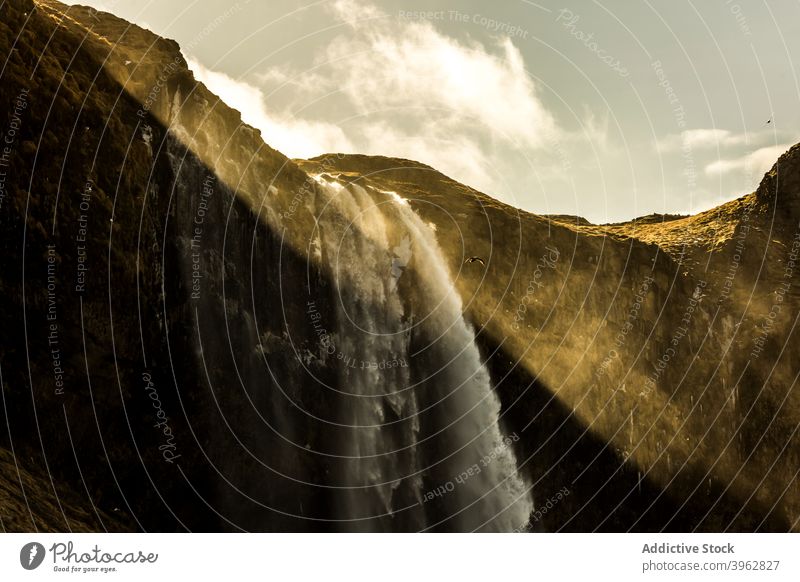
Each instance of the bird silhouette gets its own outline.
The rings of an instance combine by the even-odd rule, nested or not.
[[[465,262],[465,264],[469,264],[474,262],[478,262],[485,266],[485,261],[481,258],[477,256],[475,256],[468,258]]]

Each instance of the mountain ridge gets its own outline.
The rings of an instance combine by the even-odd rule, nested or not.
[[[1,285],[10,302],[2,312],[4,408],[13,420],[6,439],[43,474],[53,474],[56,486],[120,516],[114,528],[169,531],[230,529],[288,531],[338,527],[335,492],[308,486],[331,478],[338,466],[317,456],[338,433],[298,412],[299,402],[318,415],[337,409],[335,397],[306,379],[308,368],[333,386],[346,387],[319,349],[320,338],[309,322],[307,298],[334,328],[338,298],[336,270],[315,235],[328,185],[362,185],[375,205],[405,200],[434,231],[502,406],[500,421],[507,433],[518,435],[514,454],[539,503],[569,482],[571,494],[535,526],[548,530],[789,531],[799,526],[797,430],[800,403],[793,393],[797,369],[790,349],[795,324],[782,316],[763,334],[785,276],[797,224],[797,145],[781,157],[754,193],[692,217],[657,224],[569,225],[510,207],[417,162],[378,157],[333,155],[290,161],[192,76],[176,44],[110,15],[47,0],[6,3],[0,42],[8,51],[0,97],[7,104],[27,85],[32,97],[19,136],[3,209],[5,270]],[[57,247],[59,328],[66,369],[66,398],[52,391],[52,362],[45,357],[49,245]],[[151,427],[152,405],[142,397],[142,371],[153,377],[185,462],[182,474],[160,457],[161,434]],[[92,259],[85,294],[70,290],[83,195],[88,195]],[[35,415],[68,421],[78,450],[63,441],[63,427],[55,423],[36,435]],[[800,303],[792,270],[778,314],[795,313]],[[427,268],[424,254],[412,248],[402,285]],[[401,516],[381,519],[382,529],[417,529],[419,522]],[[412,499],[408,481],[395,490],[399,501]],[[198,236],[193,222],[202,208],[206,222]],[[682,363],[662,365],[671,348]],[[368,225],[356,228],[358,238],[370,235]],[[230,344],[215,342],[224,328]],[[199,235],[198,263],[191,253]],[[19,364],[31,353],[30,371]],[[305,444],[287,446],[285,435]],[[487,266],[465,261],[480,256]]]

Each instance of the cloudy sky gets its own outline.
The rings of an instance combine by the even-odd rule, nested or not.
[[[244,121],[261,129],[267,143],[291,157],[308,157],[334,151],[389,155],[419,160],[499,199],[531,212],[577,214],[596,222],[618,221],[653,212],[686,213],[704,210],[753,190],[778,155],[800,139],[800,4],[795,0],[681,0],[628,2],[624,0],[508,1],[492,3],[476,0],[200,0],[181,2],[137,0],[82,0],[87,4],[116,14],[179,42],[197,77],[243,114]]]

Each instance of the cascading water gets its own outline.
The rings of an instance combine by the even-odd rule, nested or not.
[[[334,308],[328,296],[309,297],[308,308],[285,315],[285,336],[253,329],[254,318],[235,295],[220,296],[204,291],[196,307],[208,321],[222,298],[228,342],[210,336],[202,345],[202,357],[220,363],[229,354],[238,359],[235,370],[220,365],[216,386],[240,386],[263,402],[253,425],[242,420],[256,401],[234,409],[235,422],[226,421],[225,429],[238,432],[234,452],[219,444],[221,464],[232,485],[222,496],[226,512],[252,529],[272,530],[277,508],[283,519],[319,519],[306,527],[327,527],[347,531],[510,531],[526,525],[532,508],[531,498],[517,470],[516,459],[499,426],[500,405],[480,356],[473,332],[463,318],[462,306],[432,228],[398,195],[318,175],[319,187],[303,196],[303,217],[273,188],[258,215],[275,232],[291,233],[291,246],[307,245],[306,263],[334,283]],[[196,233],[195,217],[206,171],[178,144],[192,142],[176,116],[170,130],[180,138],[168,140],[167,156],[175,178],[180,232]],[[217,265],[216,250],[224,246],[235,260],[248,251],[227,222],[223,202],[229,193],[221,187],[216,196],[215,218],[203,232],[203,265]],[[268,450],[258,443],[250,444],[252,457],[243,453],[242,436],[252,437],[265,429],[277,434]],[[305,338],[301,326],[326,330],[310,348],[292,344],[292,331]],[[299,301],[297,273],[288,272],[282,285],[288,301]],[[228,346],[232,337],[241,347],[261,336],[263,345],[255,358]],[[203,290],[222,287],[219,270],[212,268]],[[252,514],[252,499],[266,491],[263,514]],[[281,403],[288,400],[299,414],[290,418],[302,424],[291,426]],[[292,375],[293,365],[307,366],[303,378]],[[186,266],[186,288],[191,288],[191,266]],[[228,177],[237,173],[230,168],[216,168]],[[184,233],[183,247],[191,248],[192,238]],[[234,278],[229,290],[234,294],[241,280]],[[311,368],[326,371],[327,384]],[[286,361],[296,353],[300,364]],[[304,311],[307,321],[296,319]],[[273,364],[263,358],[268,351]]]
[[[317,176],[321,194],[314,207],[318,227],[312,245],[332,275],[338,292],[337,321],[327,355],[338,359],[342,424],[348,425],[338,464],[343,494],[338,516],[349,530],[393,529],[391,520],[413,529],[510,531],[527,523],[532,503],[517,469],[514,454],[499,428],[500,403],[491,388],[489,375],[481,361],[473,333],[463,318],[461,300],[455,289],[433,231],[402,198],[393,193],[374,190],[371,194],[358,184],[343,185],[326,176]]]

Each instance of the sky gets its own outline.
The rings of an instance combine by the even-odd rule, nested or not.
[[[534,213],[580,215],[595,223],[622,221],[651,213],[696,213],[753,191],[780,154],[800,139],[800,3],[795,0],[640,0],[567,0],[553,1],[405,0],[200,0],[177,2],[138,0],[84,0],[79,3],[108,11],[178,42],[196,77],[242,114],[244,121],[260,129],[265,142],[289,156],[304,158],[331,152],[385,155],[417,160],[504,202]]]

